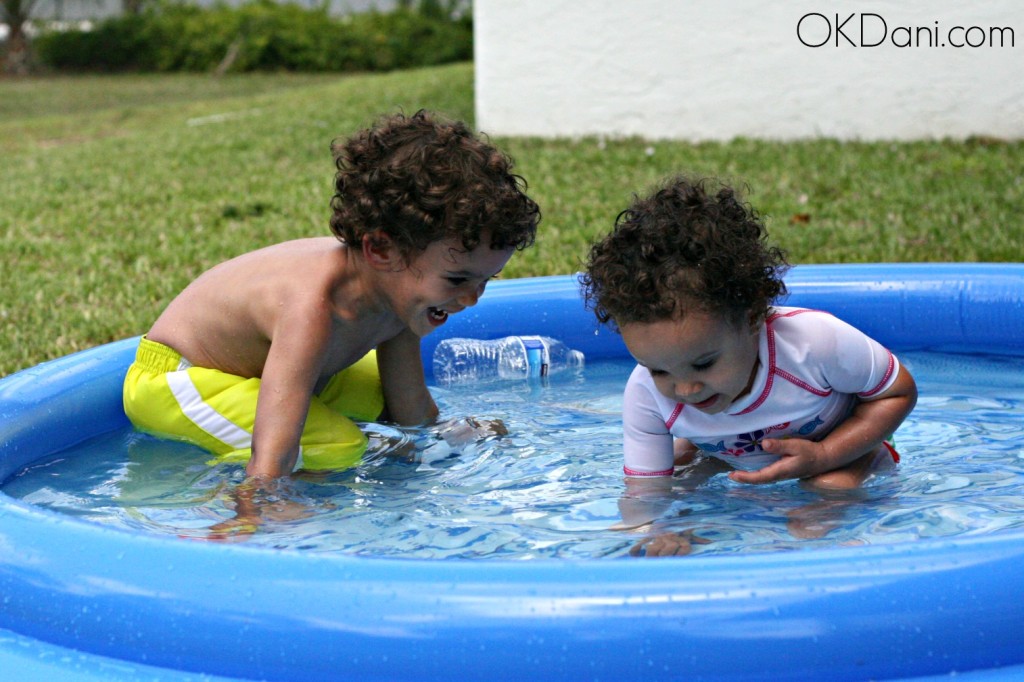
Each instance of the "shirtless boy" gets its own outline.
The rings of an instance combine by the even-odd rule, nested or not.
[[[525,181],[511,173],[512,160],[459,124],[422,111],[410,116],[392,115],[334,147],[337,170],[330,225],[335,236],[294,240],[260,249],[219,264],[197,278],[171,302],[144,337],[124,383],[124,407],[131,421],[142,430],[195,443],[227,459],[248,462],[246,472],[254,477],[281,477],[297,469],[319,470],[345,468],[359,462],[368,441],[352,420],[389,420],[401,425],[419,425],[435,420],[439,411],[425,384],[419,339],[443,325],[450,315],[474,305],[514,252],[532,244],[540,217],[538,206],[524,193]]]

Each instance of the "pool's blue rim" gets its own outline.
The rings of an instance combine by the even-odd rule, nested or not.
[[[480,679],[671,678],[765,677],[790,679],[893,679],[973,671],[981,679],[1016,679],[1024,670],[1024,533],[1005,533],[983,537],[808,552],[650,561],[433,561],[348,558],[179,541],[114,530],[44,511],[0,495],[0,669],[83,679],[118,679],[155,665],[166,679],[184,679],[202,673],[234,678]],[[1024,265],[803,266],[788,276],[792,304],[829,309],[895,348],[1024,354]],[[125,423],[119,407],[119,384],[135,343],[129,339],[54,361],[0,380],[0,481],[27,463]],[[622,353],[619,337],[597,327],[580,304],[574,276],[497,282],[478,307],[450,320],[442,334],[498,337],[510,333],[543,333],[563,338],[595,359]],[[431,336],[423,351],[427,357],[441,336]]]

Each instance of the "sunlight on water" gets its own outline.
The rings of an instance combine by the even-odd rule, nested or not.
[[[501,438],[489,438],[453,452],[437,440],[416,462],[396,454],[395,440],[408,443],[422,435],[371,424],[371,451],[359,467],[343,472],[285,480],[273,490],[258,495],[265,522],[251,535],[231,527],[242,470],[238,465],[208,465],[209,456],[195,448],[127,431],[109,434],[23,470],[4,484],[3,492],[28,503],[85,520],[148,533],[204,540],[218,524],[229,524],[225,536],[257,546],[367,556],[504,559],[620,557],[645,535],[615,530],[622,492],[620,421],[622,388],[632,365],[624,363],[591,364],[581,376],[554,376],[546,384],[507,382],[433,389],[444,415],[502,419],[511,433]],[[918,539],[987,534],[1024,525],[1024,358],[980,357],[911,353],[900,356],[917,377],[921,397],[915,411],[895,436],[903,460],[897,471],[872,478],[861,492],[824,498],[791,481],[763,487],[744,486],[719,475],[693,491],[681,488],[665,500],[657,532],[691,530],[711,543],[694,546],[697,553],[774,552],[849,545],[900,543]]]

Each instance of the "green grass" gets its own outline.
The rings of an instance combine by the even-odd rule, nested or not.
[[[473,122],[472,67],[463,64],[382,75],[263,75],[216,78],[199,75],[56,78],[22,81],[0,79],[0,289],[0,376],[76,350],[144,332],[165,304],[194,277],[214,263],[260,246],[300,236],[327,234],[333,167],[328,145],[390,111],[429,108]],[[514,157],[544,215],[536,247],[516,256],[504,272],[508,278],[577,271],[590,241],[607,230],[632,195],[679,171],[712,175],[748,186],[747,198],[765,214],[773,238],[789,252],[792,262],[951,261],[1019,261],[1024,241],[1024,142],[989,140],[900,143],[842,143],[831,140],[786,143],[746,140],[700,144],[594,139],[552,141],[495,138]]]

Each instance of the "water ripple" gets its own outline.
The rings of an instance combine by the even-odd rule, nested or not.
[[[694,546],[699,553],[779,552],[862,544],[884,545],[934,538],[989,534],[1024,527],[1024,358],[979,357],[918,353],[901,358],[917,377],[921,396],[916,410],[895,435],[903,459],[897,471],[873,477],[856,493],[821,497],[790,481],[768,486],[743,486],[718,475],[696,488],[682,483],[659,503],[660,515],[655,528],[633,532],[614,530],[624,489],[621,473],[621,389],[632,367],[626,363],[593,363],[582,377],[554,377],[546,383],[495,384],[485,394],[469,385],[434,390],[444,415],[469,415],[505,421],[511,434],[458,448],[435,448],[417,462],[407,454],[423,433],[370,424],[371,444],[366,459],[352,470],[289,480],[265,500],[267,518],[254,534],[238,538],[250,544],[283,549],[356,555],[453,559],[504,559],[628,557],[630,548],[647,534],[690,531],[712,542]],[[234,491],[245,475],[238,465],[208,465],[209,455],[191,447],[125,431],[106,435],[27,468],[5,483],[4,492],[27,502],[91,522],[162,535],[203,537],[210,527],[232,521],[235,513]]]

